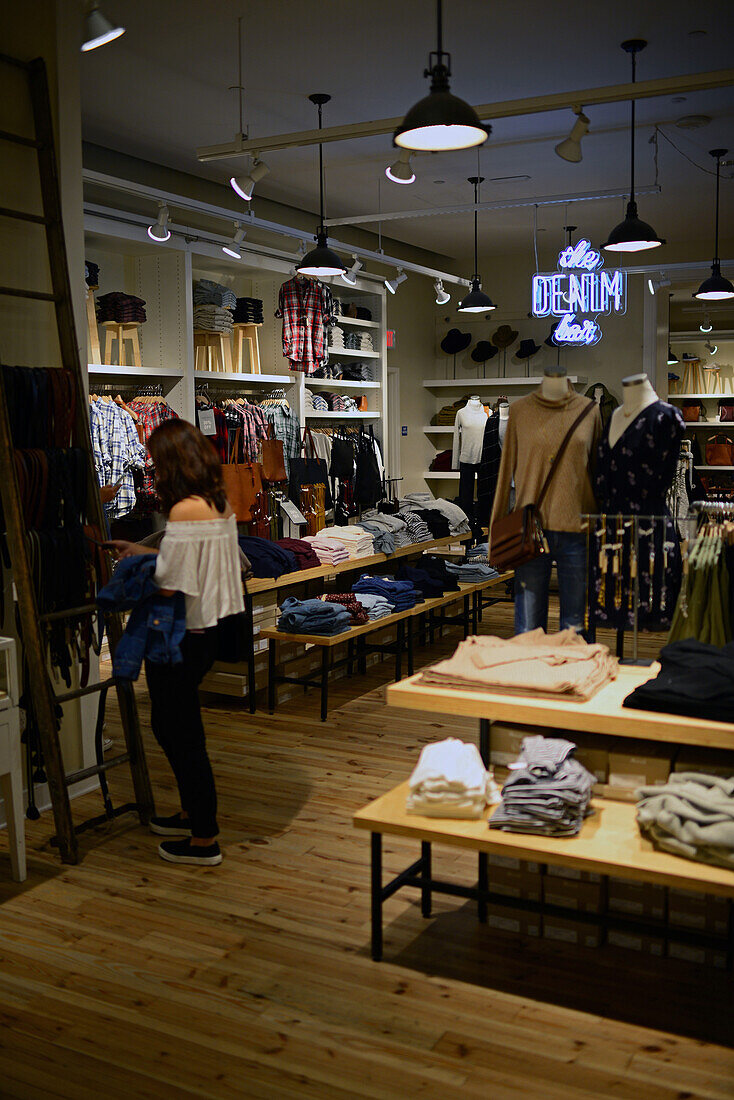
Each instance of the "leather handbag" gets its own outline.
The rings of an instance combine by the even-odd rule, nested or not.
[[[238,522],[250,522],[252,510],[258,493],[262,491],[262,482],[259,465],[252,463],[239,461],[240,427],[235,434],[234,442],[228,457],[234,460],[222,465],[223,482],[227,498]]]
[[[709,466],[734,466],[734,442],[726,435],[719,433],[708,438],[705,445],[705,463]]]
[[[590,401],[573,423],[560,444],[535,504],[528,504],[496,520],[492,525],[489,557],[491,565],[501,571],[511,570],[549,551],[540,520],[540,510],[552,480],[573,434],[588,414],[597,407],[595,401]]]
[[[687,400],[682,403],[681,410],[684,421],[689,423],[698,422],[700,418],[702,410],[701,402],[696,400]]]
[[[267,436],[261,442],[261,455],[262,477],[269,482],[283,482],[287,480],[284,458],[283,442],[276,438],[273,425],[269,423]]]
[[[731,403],[719,402],[719,421],[725,423],[734,422],[734,404]]]
[[[325,459],[318,458],[310,429],[306,427],[303,438],[303,456],[291,458],[289,462],[290,473],[288,494],[291,501],[299,508],[301,503],[301,490],[307,488],[318,485],[323,485],[325,489],[324,496],[324,504],[326,509],[333,507],[328,482],[328,473]],[[313,458],[306,456],[307,442],[310,443]]]
[[[368,401],[366,395],[360,395],[355,399],[358,412],[359,411],[365,412],[368,411]]]

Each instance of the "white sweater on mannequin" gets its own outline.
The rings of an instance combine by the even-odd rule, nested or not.
[[[481,460],[485,426],[488,418],[480,399],[470,398],[466,405],[456,414],[453,437],[452,467],[456,469],[460,463],[478,464]]]

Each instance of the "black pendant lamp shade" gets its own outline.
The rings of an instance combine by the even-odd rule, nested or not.
[[[442,50],[442,0],[437,0],[437,50],[429,55],[429,67],[423,74],[432,79],[429,95],[422,99],[411,108],[394,134],[394,145],[411,150],[439,152],[468,148],[483,144],[488,138],[491,128],[482,123],[473,107],[450,92],[450,54]]]
[[[315,237],[317,244],[316,248],[307,253],[297,265],[297,273],[304,275],[309,275],[321,278],[337,275],[341,275],[347,270],[345,265],[334,251],[328,247],[324,210],[323,155],[323,147],[320,142],[319,147],[320,218],[319,227]],[[322,106],[332,98],[326,94],[314,94],[308,97],[318,108],[319,131],[322,129]]]
[[[719,199],[721,158],[727,154],[727,149],[716,149],[710,151],[710,155],[716,159],[716,198],[715,221],[715,245],[711,276],[702,283],[694,297],[703,300],[722,300],[734,297],[734,286],[731,281],[721,275],[718,251],[719,223]]]
[[[483,177],[469,177],[468,181],[474,185],[474,200],[475,204],[474,217],[474,266],[475,272],[472,278],[470,292],[459,302],[458,312],[473,313],[489,312],[497,307],[492,301],[481,289],[478,271],[478,212],[476,208],[479,194],[479,184],[483,181]]]
[[[635,252],[652,249],[665,243],[649,224],[639,219],[635,195],[635,99],[631,103],[631,127],[630,134],[631,156],[631,176],[630,199],[628,203],[625,219],[613,229],[603,247],[606,251],[625,252]],[[622,42],[622,49],[631,55],[632,69],[632,84],[636,81],[636,54],[647,46],[646,40],[634,39]]]

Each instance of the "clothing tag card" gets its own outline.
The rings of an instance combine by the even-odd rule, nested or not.
[[[198,415],[199,428],[202,433],[207,436],[212,436],[216,435],[216,425],[214,411],[210,410],[199,410]]]
[[[282,500],[278,502],[281,509],[292,523],[297,524],[305,524],[307,521],[295,504],[288,500]]]

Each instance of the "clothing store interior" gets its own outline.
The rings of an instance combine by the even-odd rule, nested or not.
[[[288,0],[39,0],[4,7],[0,37],[0,501],[3,515],[0,662],[0,1093],[1,1098],[406,1098],[734,1099],[734,21],[724,0],[550,4],[532,0],[415,0],[302,4]]]

